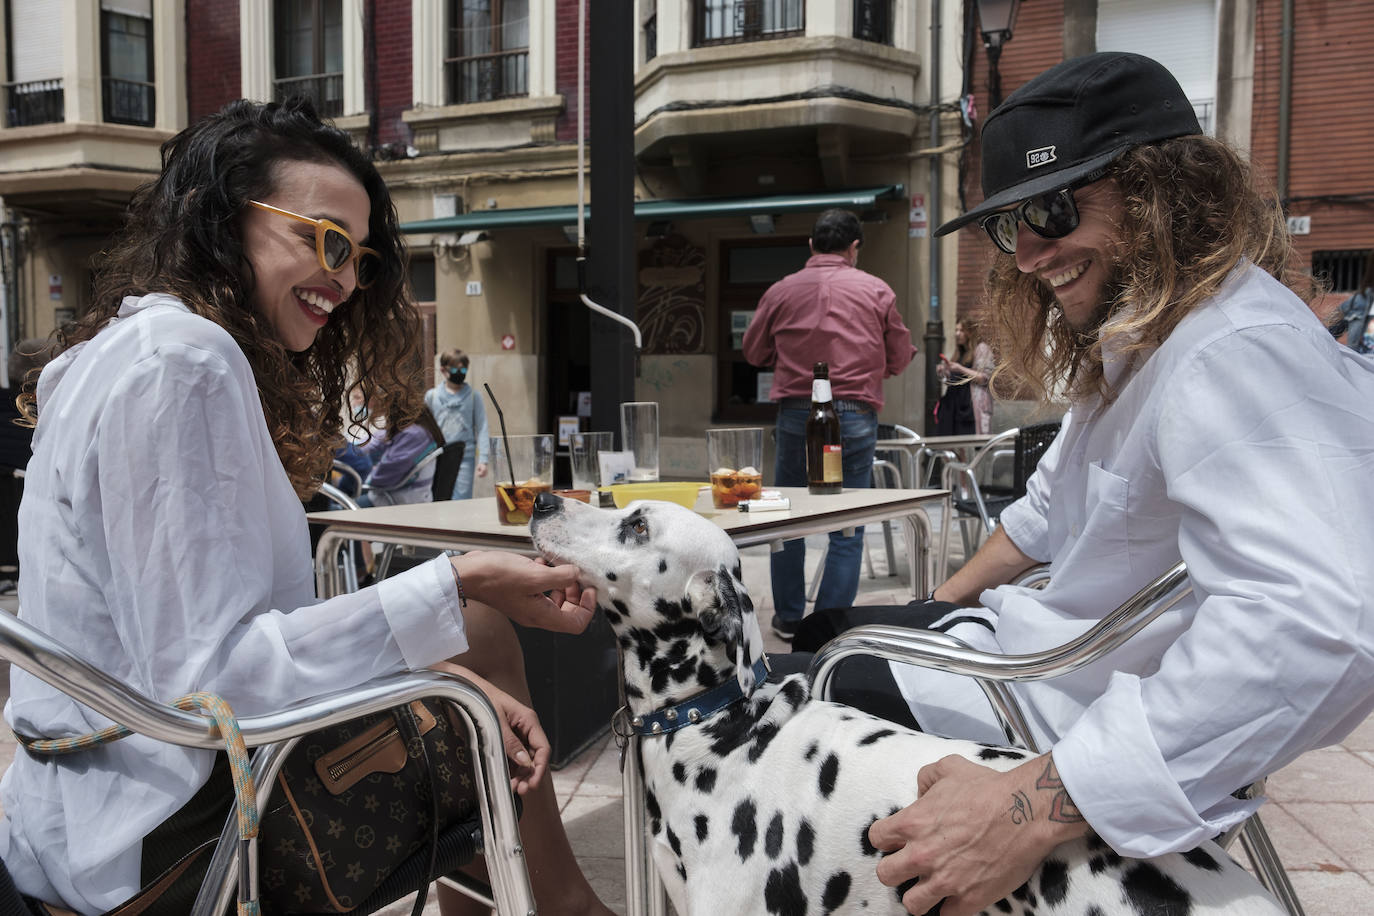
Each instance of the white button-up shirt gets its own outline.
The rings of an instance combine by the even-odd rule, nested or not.
[[[20,616],[135,689],[165,702],[198,689],[222,695],[239,715],[258,714],[407,667],[418,668],[467,650],[455,582],[445,557],[352,594],[317,604],[306,519],[270,438],[249,364],[228,333],[168,295],[126,299],[117,318],[93,339],[61,354],[42,374],[38,391],[40,415],[20,513]],[[0,822],[0,854],[22,891],[88,914],[109,910],[138,890],[141,839],[191,798],[208,777],[214,755],[134,737],[61,760],[19,754],[0,785],[6,819]],[[86,733],[110,723],[15,667],[5,717],[18,731],[53,736]]]
[[[1052,579],[1043,593],[1005,586],[982,593],[996,632],[965,623],[950,631],[982,648],[1014,654],[1043,650],[1076,637],[1180,559],[1186,562],[1194,593],[1106,658],[1069,676],[1017,686],[1040,742],[1050,747],[1068,792],[1093,828],[1122,855],[1151,856],[1192,847],[1245,816],[1259,804],[1239,802],[1230,793],[1314,748],[1341,740],[1374,709],[1374,563],[1374,363],[1338,345],[1306,306],[1267,274],[1247,263],[1236,269],[1216,297],[1185,318],[1156,352],[1106,354],[1106,375],[1120,393],[1112,403],[1077,403],[1029,483],[1027,496],[1003,512],[1001,522],[1016,547],[1035,560],[1052,561]],[[954,730],[990,716],[986,703],[945,680],[893,667],[919,721]]]

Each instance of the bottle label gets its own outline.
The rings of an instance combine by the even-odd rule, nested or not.
[[[823,483],[842,483],[843,476],[842,463],[842,450],[840,444],[822,445],[822,473],[821,478]]]
[[[830,402],[832,399],[831,384],[828,379],[813,379],[812,401],[817,403]]]

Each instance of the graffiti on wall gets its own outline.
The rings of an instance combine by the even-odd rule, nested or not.
[[[659,239],[653,247],[640,253],[639,292],[637,318],[643,337],[643,354],[691,354],[705,352],[705,289],[706,259],[704,250],[675,235]]]

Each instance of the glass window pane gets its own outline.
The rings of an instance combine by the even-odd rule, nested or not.
[[[322,0],[324,49],[323,72],[330,73],[338,73],[343,71],[342,25],[342,0]]]
[[[436,301],[436,270],[434,258],[412,257],[409,264],[409,278],[414,301],[418,303],[432,302]]]
[[[528,0],[505,0],[502,6],[501,43],[502,50],[513,50],[529,47],[529,7]]]
[[[802,268],[809,256],[807,244],[790,246],[756,247],[737,247],[730,249],[727,270],[727,282],[731,284],[770,284],[781,278]]]

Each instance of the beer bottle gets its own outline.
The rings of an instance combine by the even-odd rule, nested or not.
[[[806,424],[806,451],[809,492],[813,494],[833,494],[841,492],[843,477],[840,423],[833,404],[827,362],[815,362],[813,372],[812,406]]]

